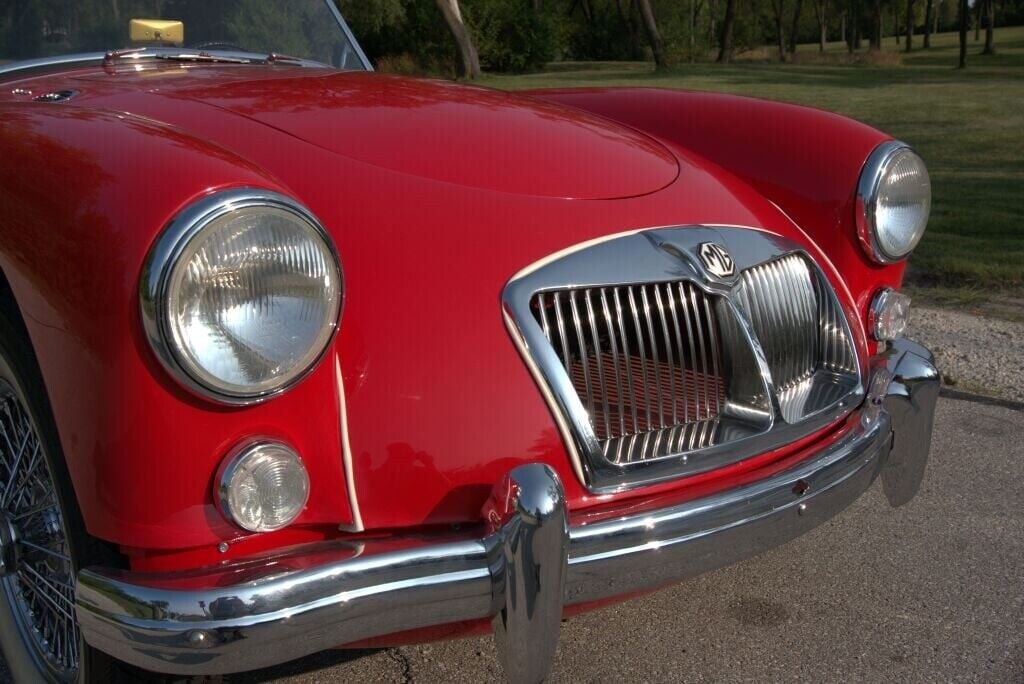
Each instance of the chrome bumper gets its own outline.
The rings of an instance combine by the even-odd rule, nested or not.
[[[551,666],[564,607],[652,589],[747,558],[798,536],[836,514],[863,493],[881,472],[885,493],[894,506],[910,500],[919,487],[928,453],[939,380],[928,350],[902,339],[877,360],[858,426],[791,469],[741,487],[660,510],[626,514],[596,523],[569,526],[561,483],[550,467],[536,464],[517,467],[496,487],[484,514],[492,531],[481,538],[422,538],[321,545],[311,550],[172,576],[143,575],[98,568],[82,569],[77,581],[77,613],[86,642],[118,658],[150,670],[183,674],[218,674],[261,668],[343,644],[406,630],[478,619],[492,619],[500,655],[510,681],[540,681]]]

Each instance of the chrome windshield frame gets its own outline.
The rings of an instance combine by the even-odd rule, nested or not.
[[[16,61],[0,66],[0,80],[6,79],[9,75],[67,67],[82,67],[102,65],[109,54],[122,50],[113,49],[108,51],[73,53]],[[352,47],[364,70],[373,72],[374,68],[340,11],[332,0],[323,0],[329,11],[338,23],[340,30]],[[213,50],[205,50],[211,54],[216,54],[223,51]],[[329,68],[339,68],[328,65],[323,65]],[[273,52],[268,52],[268,56],[273,55]]]

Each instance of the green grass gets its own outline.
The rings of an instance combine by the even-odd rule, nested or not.
[[[923,51],[919,35],[915,51],[900,58],[890,55],[863,63],[843,63],[845,47],[840,43],[829,44],[827,54],[819,58],[816,45],[799,46],[798,64],[782,64],[745,58],[730,66],[704,63],[681,65],[660,73],[646,63],[563,63],[551,65],[541,73],[522,75],[486,75],[483,83],[505,89],[611,85],[672,87],[737,93],[821,107],[859,119],[912,144],[927,161],[933,182],[933,210],[928,232],[911,260],[912,281],[921,286],[933,285],[978,293],[998,289],[1013,293],[1024,291],[1024,26],[996,30],[996,56],[984,57],[971,35],[967,70],[956,70],[957,36],[951,33],[933,36],[933,48]],[[896,51],[891,36],[884,41],[884,50]]]

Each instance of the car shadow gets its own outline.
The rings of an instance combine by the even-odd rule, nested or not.
[[[386,649],[332,649],[313,654],[309,656],[277,665],[267,668],[231,675],[224,678],[225,684],[254,684],[302,675],[358,660]]]

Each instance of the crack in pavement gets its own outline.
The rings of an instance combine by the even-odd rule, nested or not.
[[[402,669],[402,678],[403,684],[411,684],[415,681],[412,675],[412,664],[408,657],[398,648],[393,648],[387,650],[387,657],[397,663]]]

